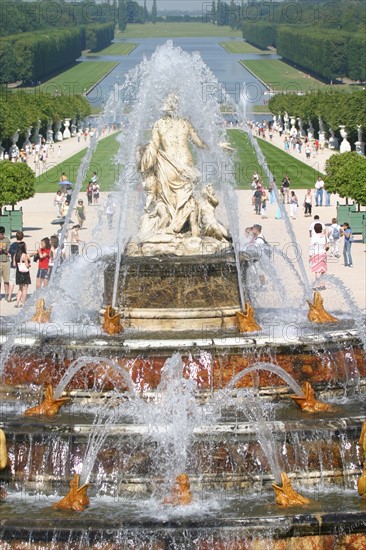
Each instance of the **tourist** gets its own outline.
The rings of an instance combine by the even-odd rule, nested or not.
[[[319,215],[315,215],[314,217],[314,221],[310,224],[309,229],[309,234],[310,238],[312,238],[315,224],[320,223],[320,224],[322,227],[322,229],[323,233],[325,229],[325,225],[320,221]]]
[[[79,236],[79,232],[80,226],[79,224],[75,224],[72,228],[70,236],[71,254],[72,255],[78,255],[79,253],[79,246],[81,242]]]
[[[62,154],[61,148],[61,147],[62,146],[58,145],[58,149],[57,154],[58,158],[61,158],[61,152]]]
[[[267,212],[267,206],[269,198],[265,190],[263,188],[262,190],[261,209],[261,214],[262,218],[266,218],[268,217]]]
[[[59,242],[59,237],[56,235],[52,235],[50,238],[50,256],[49,260],[48,277],[48,281],[50,281],[53,269],[58,252]],[[61,264],[64,258],[64,256],[62,250],[60,253],[60,262]]]
[[[322,206],[323,204],[323,198],[324,182],[321,177],[319,175],[315,184],[315,190],[316,190],[315,194],[315,198],[316,206]]]
[[[67,185],[66,188],[65,199],[69,204],[71,203],[73,190],[71,186],[69,185]]]
[[[33,260],[38,262],[38,268],[36,280],[36,290],[42,287],[47,287],[48,283],[48,274],[50,254],[50,241],[48,237],[41,240],[41,246],[33,256]]]
[[[56,210],[57,217],[61,217],[62,205],[64,200],[64,196],[61,191],[62,190],[58,190],[55,195],[53,203]]]
[[[16,269],[16,284],[20,287],[17,294],[15,308],[21,307],[25,304],[26,300],[28,287],[31,283],[30,272],[30,262],[27,253],[26,245],[23,241],[18,244],[18,247],[13,259],[13,264]]]
[[[66,172],[62,172],[61,177],[60,175],[60,180],[58,181],[62,182],[67,181],[67,177],[65,173]]]
[[[84,200],[79,199],[76,208],[75,206],[75,210],[77,217],[78,223],[81,229],[81,226],[82,228],[84,222],[86,219],[85,211],[85,207],[83,201]]]
[[[307,189],[304,199],[304,204],[303,202],[304,210],[304,217],[311,216],[312,210],[312,194],[311,189]]]
[[[352,231],[350,225],[346,221],[343,225],[344,246],[343,250],[344,264],[345,267],[353,267],[353,264],[351,252],[351,244],[352,246],[353,236]]]
[[[100,191],[100,187],[98,181],[97,181],[92,184],[92,189],[93,203],[94,205],[98,205],[99,201]]]
[[[254,192],[254,199],[255,213],[258,215],[260,215],[261,211],[262,195],[262,186],[259,184],[258,184],[256,189]]]
[[[62,218],[66,217],[68,213],[69,207],[69,201],[65,200],[62,205],[60,213]]]
[[[16,241],[11,244],[9,250],[10,258],[11,256],[10,266],[9,285],[7,302],[12,302],[12,295],[14,287],[16,283],[16,264],[13,260],[16,253],[18,249],[18,245],[23,242],[24,234],[22,231],[16,231]]]
[[[309,143],[307,143],[305,147],[305,150],[306,160],[310,160],[311,156],[311,148]]]
[[[105,205],[105,211],[107,218],[108,224],[108,228],[112,230],[113,223],[113,219],[115,212],[116,207],[115,202],[112,195],[110,193],[107,198],[104,207]]]
[[[87,187],[86,192],[88,204],[89,206],[92,205],[93,193],[93,184],[91,180],[90,180]]]
[[[286,174],[282,181],[281,186],[283,189],[284,197],[284,201],[282,202],[286,202],[288,205],[290,202],[290,185],[291,183],[289,178]]]
[[[342,230],[341,226],[337,223],[337,219],[333,217],[332,223],[329,227],[327,233],[330,247],[329,256],[333,257],[338,258],[340,257],[339,250],[339,241],[342,234]]]
[[[291,191],[290,196],[290,216],[292,219],[296,219],[297,218],[298,200],[297,196],[294,191]]]
[[[318,291],[321,290],[325,290],[326,287],[321,284],[321,278],[327,271],[327,251],[329,247],[327,243],[327,239],[324,233],[322,224],[318,222],[314,226],[313,232],[309,249],[309,259],[311,270],[315,275],[315,281],[313,289]]]
[[[0,293],[1,291],[1,279],[4,283],[4,295],[5,299],[9,296],[9,292],[10,263],[9,261],[10,257],[9,250],[11,244],[9,238],[5,236],[5,228],[2,226],[0,226]]]

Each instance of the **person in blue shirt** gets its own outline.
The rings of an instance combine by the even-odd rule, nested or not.
[[[353,239],[352,231],[348,223],[346,221],[343,225],[344,247],[343,249],[344,265],[349,267],[353,267],[351,252],[352,239]]]

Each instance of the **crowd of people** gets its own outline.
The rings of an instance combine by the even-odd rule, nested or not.
[[[319,215],[315,215],[314,219],[309,228],[310,243],[309,250],[309,263],[311,271],[315,275],[314,290],[324,290],[326,288],[322,282],[322,276],[327,273],[327,266],[328,258],[340,258],[340,250],[339,243],[343,236],[343,258],[345,267],[353,267],[351,248],[353,240],[353,234],[350,225],[346,222],[340,225],[335,217],[327,227],[322,221],[321,223]]]

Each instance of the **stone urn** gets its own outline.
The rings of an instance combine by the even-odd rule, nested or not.
[[[319,142],[323,144],[324,146],[326,139],[326,133],[324,129],[324,124],[320,116],[319,118]]]
[[[309,124],[307,132],[308,140],[314,140],[314,134],[315,132],[313,127],[312,124],[311,120],[309,118],[308,123]]]
[[[46,143],[50,144],[54,142],[53,138],[52,121],[48,121],[46,135]]]

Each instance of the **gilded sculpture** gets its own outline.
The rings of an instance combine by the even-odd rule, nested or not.
[[[322,402],[316,399],[314,390],[309,382],[305,381],[302,386],[302,388],[304,395],[294,395],[290,396],[300,407],[303,411],[308,412],[329,411],[327,412],[335,411],[337,408],[331,405]]]
[[[90,501],[87,495],[87,491],[89,484],[85,484],[79,487],[80,479],[80,475],[76,473],[70,482],[70,490],[65,497],[56,503],[52,505],[52,508],[73,510],[76,511],[84,511],[85,507],[89,505]]]
[[[363,453],[366,459],[366,421],[364,421],[362,425],[360,437],[359,442],[360,445],[363,450]]]
[[[164,501],[165,504],[169,504],[175,506],[182,506],[189,505],[192,500],[192,495],[190,489],[190,483],[189,478],[187,474],[179,474],[176,478],[172,492],[170,496],[165,498]]]
[[[24,412],[24,416],[45,415],[49,416],[53,416],[57,414],[60,407],[70,400],[65,396],[54,400],[54,391],[52,385],[48,385],[45,391],[44,399],[39,405],[32,407],[28,409]]]
[[[215,217],[215,210],[219,203],[211,183],[201,191],[201,199],[194,195],[201,176],[195,166],[190,148],[190,144],[199,149],[205,149],[206,145],[200,137],[190,121],[178,115],[179,99],[176,94],[171,94],[166,98],[163,108],[163,116],[154,123],[150,143],[137,148],[137,168],[140,174],[143,187],[147,193],[145,205],[138,234],[132,238],[127,247],[127,254],[134,256],[160,254],[188,255],[206,253],[214,253],[231,249],[231,238],[227,230]]]
[[[307,300],[309,307],[308,319],[312,322],[317,323],[333,323],[338,322],[338,319],[333,316],[326,311],[323,304],[323,299],[319,291],[314,292],[313,302]]]
[[[260,325],[256,322],[255,317],[255,312],[253,307],[249,303],[245,303],[245,310],[242,312],[238,311],[236,314],[239,332],[253,332],[260,331],[261,329]]]
[[[4,431],[0,428],[0,470],[4,469],[7,465],[8,457],[7,452],[6,439]],[[4,499],[6,496],[6,492],[1,486],[0,488],[0,500]]]
[[[282,487],[275,484],[271,484],[275,492],[276,502],[279,506],[287,507],[297,505],[303,505],[307,504],[311,502],[311,500],[301,495],[294,490],[290,481],[286,473],[282,472],[281,475]]]
[[[45,323],[49,322],[52,310],[51,308],[47,309],[45,306],[45,302],[44,298],[41,298],[37,300],[36,305],[36,311],[32,318],[32,321],[35,322],[41,323]]]
[[[103,318],[103,322],[102,327],[105,332],[112,335],[118,334],[124,331],[123,327],[121,323],[121,314],[114,308],[110,305],[108,305],[104,313]]]

